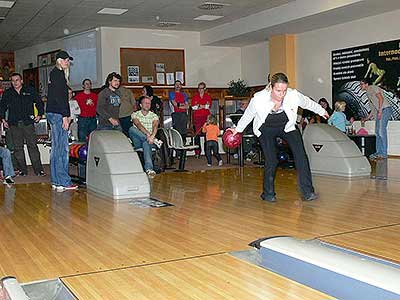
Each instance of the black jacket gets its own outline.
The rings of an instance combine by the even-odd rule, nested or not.
[[[68,94],[68,87],[67,82],[65,78],[64,71],[59,69],[55,67],[50,73],[50,81],[48,87],[48,98],[46,108],[46,112],[61,114],[64,117],[70,117],[70,112]]]
[[[34,120],[34,102],[36,105],[36,107],[40,116],[44,114],[44,105],[36,91],[32,87],[28,86],[22,86],[19,94],[13,87],[6,90],[3,94],[2,99],[0,105],[0,118],[5,120],[5,115],[8,110],[8,123],[11,125],[17,125],[18,121],[22,121],[26,125],[33,124]]]

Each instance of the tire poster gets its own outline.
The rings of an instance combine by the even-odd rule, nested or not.
[[[360,88],[360,80],[364,78],[368,78],[376,85],[380,87],[384,90],[383,96],[388,100],[393,109],[392,120],[400,120],[400,40],[382,42],[361,46],[331,51],[332,79],[332,95],[333,103],[340,100],[345,101],[347,107],[345,112],[348,117],[353,117],[357,120],[367,116],[370,111],[370,109],[366,92]]]

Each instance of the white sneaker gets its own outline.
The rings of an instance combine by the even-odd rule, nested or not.
[[[160,140],[155,138],[153,141],[155,145],[159,148],[161,148],[161,147],[163,143],[164,142]]]
[[[12,184],[14,184],[15,183],[11,176],[8,176],[4,178],[3,184],[7,185]]]
[[[223,161],[221,159],[218,163],[218,166],[222,166],[223,165]]]
[[[62,192],[68,190],[76,190],[78,189],[78,185],[70,184],[72,185],[66,186],[57,186],[56,188],[57,192]]]
[[[211,164],[207,164],[208,167],[211,167]]]
[[[51,185],[53,190],[55,190],[59,187],[58,186],[53,184]]]
[[[148,169],[147,171],[146,169],[146,174],[150,177],[152,177],[156,175],[156,172],[154,170],[150,169]]]

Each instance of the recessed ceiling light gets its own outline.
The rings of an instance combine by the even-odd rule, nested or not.
[[[129,10],[127,9],[111,8],[104,8],[97,12],[99,14],[106,14],[117,15],[121,15]]]
[[[176,22],[170,22],[166,21],[162,21],[157,23],[157,27],[164,27],[162,28],[168,27],[172,27],[180,24],[182,23]]]
[[[15,1],[0,1],[0,7],[5,8],[11,8],[15,3]]]
[[[193,19],[196,20],[207,21],[211,21],[219,19],[224,17],[225,16],[209,15],[203,15],[199,16]]]
[[[223,8],[224,6],[228,6],[231,4],[225,3],[208,2],[204,2],[204,3],[197,7],[200,9],[207,10],[214,10]]]

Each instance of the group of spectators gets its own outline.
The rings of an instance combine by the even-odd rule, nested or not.
[[[368,157],[373,160],[386,159],[388,155],[387,152],[388,145],[387,130],[388,123],[392,115],[392,109],[390,104],[384,96],[384,90],[380,87],[374,84],[370,78],[365,78],[360,81],[360,88],[366,92],[370,108],[370,111],[367,116],[361,119],[362,123],[368,120],[375,119],[376,151]],[[307,124],[316,123],[326,123],[335,127],[339,130],[345,133],[353,133],[352,129],[348,132],[346,128],[351,126],[354,121],[352,116],[349,120],[345,113],[346,107],[346,102],[339,99],[334,102],[334,111],[330,108],[329,104],[325,98],[321,98],[318,102],[329,114],[329,119],[325,119],[309,110],[304,110],[301,119],[300,126],[303,130]]]

